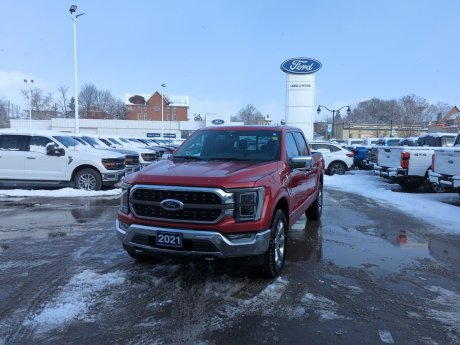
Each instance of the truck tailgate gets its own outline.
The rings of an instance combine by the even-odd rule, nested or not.
[[[456,176],[460,175],[460,148],[446,148],[442,149],[435,149],[435,157],[434,166],[435,172],[440,174],[452,176]]]
[[[378,159],[377,164],[382,167],[389,168],[396,168],[400,167],[401,153],[404,149],[400,147],[379,147],[378,150]]]

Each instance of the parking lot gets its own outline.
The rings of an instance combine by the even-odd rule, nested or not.
[[[308,222],[303,218],[293,226],[289,234],[287,263],[282,275],[276,280],[265,280],[252,268],[209,264],[204,262],[181,262],[137,263],[124,252],[114,234],[114,223],[119,201],[117,196],[58,198],[48,197],[2,198],[0,202],[2,221],[0,228],[0,344],[116,343],[131,344],[240,344],[244,343],[279,344],[361,344],[364,337],[366,344],[458,344],[460,328],[460,237],[440,230],[422,219],[394,206],[335,188],[332,179],[329,187],[326,182],[322,222]],[[448,193],[439,199],[441,203],[450,202],[458,211],[457,194]]]

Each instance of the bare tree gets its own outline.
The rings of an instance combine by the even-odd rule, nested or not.
[[[257,122],[257,118],[261,117],[263,116],[261,112],[252,104],[249,104],[239,110],[237,116],[239,120],[244,122],[245,125],[249,125],[256,124]]]
[[[409,95],[402,97],[399,101],[401,112],[401,125],[405,126],[401,133],[402,135],[407,137],[412,136],[416,133],[410,126],[416,125],[420,125],[423,119],[423,115],[429,106],[429,103],[423,98],[413,95]]]
[[[69,88],[64,85],[62,85],[58,87],[58,96],[56,100],[56,103],[59,111],[62,117],[67,117],[68,108],[69,100],[67,96],[67,93]]]
[[[56,115],[55,106],[52,94],[50,93],[45,94],[44,91],[38,88],[32,88],[30,91],[30,101],[32,113],[32,118],[40,120],[46,119],[50,119]],[[21,92],[26,101],[29,102],[29,90],[22,90]]]
[[[6,128],[10,127],[9,110],[10,105],[9,102],[3,99],[0,99],[0,128]]]
[[[91,113],[96,107],[97,97],[98,91],[96,87],[92,84],[87,84],[83,85],[80,91],[79,96],[79,106],[81,109],[81,115],[79,111],[79,115],[83,118],[91,118]]]

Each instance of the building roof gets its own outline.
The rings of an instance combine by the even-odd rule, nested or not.
[[[164,97],[165,100],[168,101],[170,106],[179,107],[189,107],[189,95],[169,95],[165,94]],[[134,96],[140,96],[144,98],[146,102],[147,101],[157,93],[157,91],[152,94],[138,93],[126,93],[125,96],[124,101],[125,105],[137,105],[134,103],[130,102],[130,98]]]

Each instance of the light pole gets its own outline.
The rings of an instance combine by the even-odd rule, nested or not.
[[[32,127],[32,121],[31,104],[31,84],[35,83],[34,82],[34,80],[30,79],[31,80],[24,79],[24,82],[28,85],[29,101],[29,128],[31,131]],[[29,82],[30,80],[30,84]]]
[[[76,14],[75,13],[77,6],[72,4],[69,10],[73,23],[74,43],[74,77],[75,99],[75,134],[79,134],[78,113],[78,89],[77,68],[77,56],[76,33],[76,26],[77,18],[80,16],[84,15],[86,13]]]
[[[332,127],[331,138],[335,137],[334,136],[335,114],[336,112],[339,113],[341,109],[347,107],[347,113],[348,117],[351,113],[351,111],[350,106],[343,106],[340,108],[336,110],[332,110],[325,106],[319,105],[317,109],[317,113],[320,114],[321,110],[321,108],[323,108],[327,110],[333,114],[332,117]]]
[[[161,117],[162,115],[161,122],[161,138],[163,138],[164,132],[164,126],[163,128],[164,122],[163,124],[164,118],[164,89],[167,85],[163,83],[164,84],[161,84],[162,89],[161,106]]]

